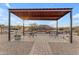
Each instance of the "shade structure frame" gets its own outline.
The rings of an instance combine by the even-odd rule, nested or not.
[[[67,11],[67,9],[68,9],[68,12],[65,14],[62,15],[62,18],[63,16],[70,12],[70,19],[71,21],[70,21],[70,43],[72,43],[72,8],[57,8],[57,9],[56,8],[53,8],[53,10],[56,10],[56,11],[61,9]],[[8,31],[9,31],[9,33],[8,33],[8,41],[10,41],[11,40],[11,37],[10,36],[12,35],[10,34],[10,25],[12,24],[10,22],[12,21],[10,20],[10,13],[12,13],[11,10],[29,10],[29,9],[9,9],[9,28]],[[56,20],[58,21],[61,17],[57,18]],[[31,9],[31,10],[35,10],[35,9]],[[39,9],[39,10],[43,10],[43,9]],[[48,9],[48,10],[51,10],[51,9]],[[37,11],[38,9],[36,9]],[[46,9],[44,9],[45,11]],[[66,9],[66,10],[65,9]],[[38,20],[38,19],[37,20]],[[51,20],[52,20],[52,19]]]
[[[73,30],[72,32],[73,28],[72,27],[73,23],[72,14],[72,10],[70,13],[70,43],[74,42],[73,41]]]

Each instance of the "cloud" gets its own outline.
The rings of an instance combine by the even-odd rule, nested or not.
[[[73,15],[73,26],[79,26],[79,13],[75,13],[77,14]]]
[[[0,16],[2,14],[4,9],[2,8],[0,8]]]
[[[2,17],[1,13],[0,16],[1,17]]]
[[[4,4],[9,8],[11,8],[10,4],[8,3]]]
[[[0,16],[6,16],[8,14],[7,9],[3,8],[0,7]]]
[[[74,19],[79,19],[79,13],[78,13],[74,15],[73,18]]]
[[[56,21],[51,21],[51,23],[50,21],[48,25],[52,27],[56,27]]]
[[[1,19],[6,20],[8,17],[8,13],[6,9],[4,8],[0,8],[0,22],[1,20]]]
[[[58,21],[58,27],[69,27],[70,25],[71,24],[64,23],[60,23],[60,21]],[[51,23],[50,21],[48,25],[52,27],[55,27],[56,29],[56,21],[51,21]]]
[[[39,22],[37,21],[36,21],[32,20],[34,21],[30,20],[25,20],[24,23],[25,21],[25,25],[35,24],[33,23],[37,24]]]

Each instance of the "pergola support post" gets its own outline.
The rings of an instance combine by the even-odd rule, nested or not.
[[[74,42],[71,40],[73,39],[72,36],[72,10],[70,13],[70,43]]]
[[[23,22],[23,37],[24,35],[24,30],[25,32],[24,23],[24,19]]]
[[[8,26],[9,24],[8,29],[8,40],[9,42],[11,38],[10,29],[11,22],[10,17],[10,12],[9,10],[9,15]]]
[[[56,22],[56,36],[58,36],[58,19]]]

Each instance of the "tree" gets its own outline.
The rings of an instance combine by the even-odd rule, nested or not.
[[[35,23],[34,24],[30,24],[29,31],[33,31],[37,30],[38,25]]]
[[[2,25],[4,24],[0,25],[1,33],[2,33],[4,29],[4,25]]]

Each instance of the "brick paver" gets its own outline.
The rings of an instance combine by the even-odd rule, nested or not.
[[[34,42],[35,42],[31,51],[30,54],[41,54],[45,55],[48,54],[52,54],[52,52],[48,44],[48,43],[47,39],[44,39],[44,36],[38,36],[40,37],[36,37]]]
[[[23,37],[22,35],[21,39],[22,38],[19,42],[18,40],[16,41],[13,37],[13,35],[11,41],[12,42],[8,42],[8,35],[4,34],[2,35],[0,35],[0,54],[27,54],[34,55],[32,54],[37,55],[49,55],[53,54],[51,55],[56,54],[79,54],[79,36],[75,36],[74,34],[73,38],[73,42],[71,45],[69,41],[70,41],[69,36],[68,38],[65,34],[65,36],[63,35],[59,35],[58,37],[56,36],[50,36],[47,34],[38,34],[37,36],[33,37],[26,35]],[[64,38],[62,37],[64,36]]]

